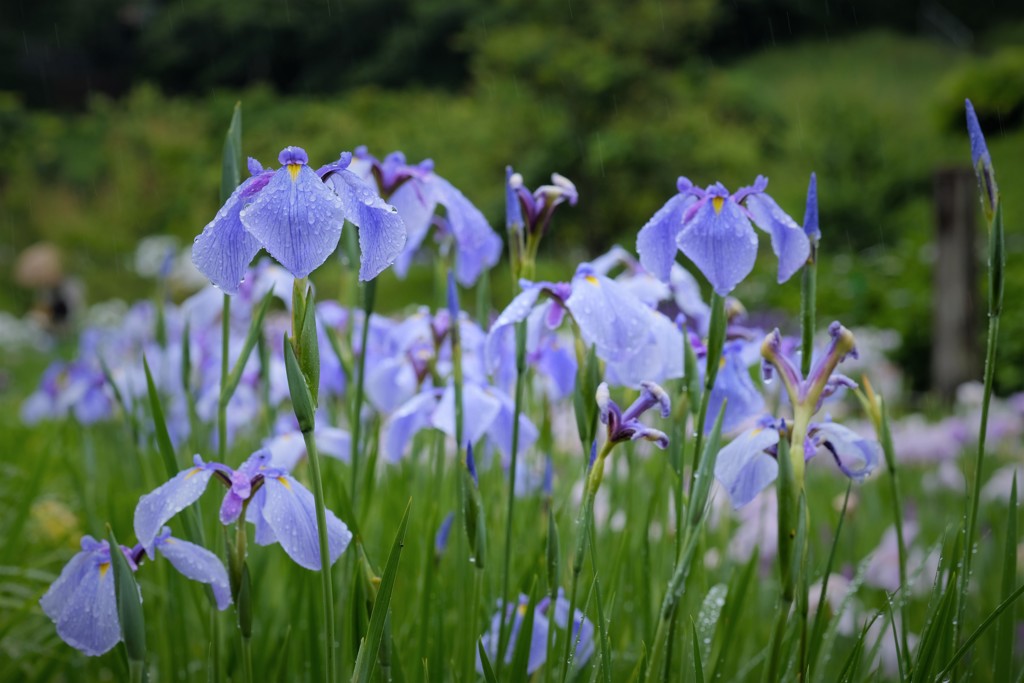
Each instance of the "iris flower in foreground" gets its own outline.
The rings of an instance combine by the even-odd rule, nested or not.
[[[810,254],[810,244],[807,234],[766,192],[768,181],[764,176],[758,176],[753,186],[744,187],[732,194],[719,182],[701,189],[682,176],[677,181],[678,194],[670,199],[641,229],[637,237],[637,251],[644,268],[665,282],[669,280],[676,250],[681,250],[702,272],[719,295],[726,296],[753,270],[758,248],[758,240],[751,223],[771,235],[771,246],[779,261],[778,282],[785,282],[806,262]]]
[[[115,594],[110,544],[87,535],[81,539],[81,550],[71,558],[58,577],[39,601],[43,611],[54,622],[59,636],[67,643],[89,656],[99,656],[113,648],[122,639]],[[211,552],[199,546],[171,536],[170,529],[164,527],[153,540],[149,552],[140,545],[133,548],[122,546],[118,550],[124,554],[132,571],[137,571],[144,558],[155,559],[154,550],[159,552],[181,573],[188,578],[211,586],[219,609],[224,610],[232,603],[227,572],[220,560]]]
[[[236,189],[215,217],[194,241],[192,259],[197,268],[225,293],[235,294],[252,258],[263,248],[297,278],[304,278],[326,261],[336,248],[346,219],[358,226],[362,251],[360,277],[365,280],[373,278],[394,261],[405,242],[405,228],[396,210],[378,197],[374,190],[348,169],[352,156],[345,152],[337,162],[313,171],[308,164],[308,155],[300,147],[286,147],[279,155],[280,169],[266,169],[255,159],[249,158],[248,166],[251,176]]]
[[[193,465],[139,500],[135,512],[134,529],[140,543],[149,555],[157,540],[160,530],[167,521],[193,503],[202,495],[211,479],[215,478],[228,489],[220,509],[220,521],[226,525],[236,522],[244,513],[246,521],[255,524],[255,542],[262,546],[279,543],[292,560],[304,568],[316,571],[321,568],[315,506],[312,493],[285,470],[270,466],[270,451],[260,449],[236,470],[219,463],[206,463],[196,454]],[[334,563],[351,541],[352,535],[345,524],[330,511],[326,510],[327,528],[330,562]]]

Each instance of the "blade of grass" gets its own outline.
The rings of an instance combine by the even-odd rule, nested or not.
[[[391,548],[371,615],[366,637],[361,644],[356,657],[355,669],[351,680],[355,683],[369,683],[383,635],[386,618],[389,610],[392,594],[398,571],[399,561],[404,544],[411,506],[411,499],[407,505]]]

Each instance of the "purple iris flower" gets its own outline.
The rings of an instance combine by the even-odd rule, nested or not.
[[[192,254],[195,266],[218,287],[228,294],[235,294],[251,260],[262,247],[297,278],[303,278],[324,263],[337,246],[346,219],[360,227],[360,241],[363,251],[360,278],[369,280],[394,260],[404,241],[403,225],[394,208],[379,200],[373,190],[347,168],[351,160],[351,154],[343,154],[338,162],[314,171],[308,166],[308,154],[299,147],[286,147],[278,156],[281,169],[267,169],[250,157],[248,165],[251,176],[239,186],[195,241]]]
[[[113,401],[103,373],[92,365],[80,360],[67,364],[59,361],[51,364],[44,373],[38,389],[26,400],[21,409],[21,419],[30,426],[44,420],[54,420],[72,417],[81,424],[90,425],[110,417],[113,412]]]
[[[671,198],[645,225],[637,235],[637,250],[642,264],[650,273],[668,282],[676,250],[680,249],[702,272],[719,295],[725,296],[750,273],[756,260],[758,240],[751,223],[771,235],[771,246],[779,261],[778,282],[785,282],[805,263],[810,254],[810,244],[807,234],[765,192],[768,182],[767,178],[758,175],[753,186],[744,187],[732,195],[720,182],[701,190],[682,176],[677,181],[678,194]]]
[[[59,636],[67,643],[89,656],[99,656],[113,648],[121,639],[109,543],[105,540],[99,541],[88,535],[81,539],[81,551],[74,555],[40,600],[43,611],[54,622]],[[169,529],[164,528],[154,541],[154,546],[177,570],[188,578],[211,586],[219,609],[224,610],[232,603],[227,572],[220,560],[212,552],[191,543],[172,537]],[[136,571],[146,554],[154,560],[155,555],[145,553],[140,545],[133,548],[120,546],[132,571]]]
[[[401,277],[405,277],[414,255],[425,239],[431,227],[437,227],[443,236],[452,238],[456,249],[455,268],[456,279],[464,286],[472,286],[483,270],[493,267],[499,259],[503,241],[493,230],[482,213],[451,183],[435,173],[433,161],[428,159],[416,164],[408,164],[403,153],[395,151],[381,160],[371,155],[365,147],[358,147],[354,154],[353,170],[365,179],[374,178],[381,196],[396,208],[406,227],[408,239],[395,264],[395,272]],[[434,216],[439,205],[445,209],[445,217]]]
[[[520,593],[517,604],[510,602],[505,605],[505,614],[502,620],[502,600],[497,601],[498,609],[492,617],[489,628],[482,636],[480,641],[492,664],[499,660],[499,642],[503,620],[509,637],[503,659],[506,666],[512,663],[517,641],[529,606],[529,597]],[[545,613],[540,610],[539,602],[535,609],[533,627],[529,648],[527,675],[533,674],[545,663],[549,624],[549,620]],[[478,652],[476,660],[477,673],[483,674],[482,661]]]
[[[776,479],[778,474],[777,454],[779,440],[791,436],[793,421],[764,416],[755,428],[743,432],[719,452],[715,467],[715,476],[726,490],[734,508],[742,508]],[[852,430],[832,422],[810,423],[804,448],[805,460],[809,460],[820,450],[828,452],[842,472],[849,478],[860,481],[870,474],[880,461],[881,451],[878,443],[864,438]]]
[[[812,414],[819,410],[823,401],[842,388],[856,388],[856,382],[842,374],[835,372],[835,368],[848,357],[856,359],[858,354],[852,333],[838,322],[832,322],[829,327],[830,342],[825,354],[815,361],[807,378],[803,378],[799,369],[784,351],[782,337],[777,329],[767,336],[762,345],[762,372],[766,382],[771,381],[777,371],[793,407],[810,404]]]
[[[994,213],[999,200],[999,193],[995,178],[995,173],[985,139],[972,103],[968,98],[965,103],[967,126],[970,140],[972,160],[978,180],[983,208],[990,221]]]
[[[205,490],[211,478],[217,478],[228,490],[221,505],[220,520],[225,525],[236,522],[244,511],[247,521],[255,524],[255,542],[262,546],[279,543],[292,560],[304,568],[316,571],[320,569],[319,543],[313,494],[284,470],[270,467],[270,452],[262,449],[254,453],[237,471],[219,463],[206,463],[196,454],[193,467],[183,471],[167,482],[141,498],[136,508],[134,526],[139,541],[149,554],[163,525],[175,515],[196,501]],[[350,543],[352,535],[345,524],[327,509],[327,530],[330,559],[332,565]]]
[[[639,421],[639,417],[647,411],[657,406],[663,418],[667,418],[671,411],[670,399],[664,389],[652,382],[642,382],[640,395],[624,412],[610,396],[608,385],[602,382],[598,387],[596,397],[601,422],[607,426],[607,443],[616,443],[642,439],[651,441],[662,450],[668,446],[668,436],[662,431],[648,427]]]
[[[502,336],[513,334],[515,324],[527,318],[543,295],[548,299],[544,304],[546,312],[544,321],[551,330],[560,327],[567,309],[579,328],[580,336],[586,346],[596,346],[598,356],[609,362],[621,361],[629,358],[643,349],[651,334],[649,308],[623,288],[621,284],[595,272],[589,264],[581,264],[570,283],[561,283],[520,281],[522,290],[492,324],[486,343],[485,352],[489,368],[493,371],[497,369],[503,344]]]
[[[776,330],[767,336],[762,345],[763,371],[767,382],[777,372],[785,388],[794,412],[794,420],[763,416],[755,427],[742,433],[719,452],[715,467],[715,476],[727,491],[734,507],[744,506],[776,478],[778,473],[777,453],[780,440],[785,439],[791,443],[790,451],[804,456],[793,455],[799,465],[813,457],[818,450],[828,451],[844,474],[852,479],[862,480],[878,465],[881,450],[878,443],[865,439],[852,430],[829,421],[811,422],[812,417],[819,411],[823,401],[841,388],[857,386],[853,381],[834,371],[838,364],[848,356],[856,357],[855,341],[851,333],[836,321],[829,326],[831,341],[825,354],[818,358],[806,380],[783,351],[781,334]]]
[[[558,205],[565,203],[575,206],[578,201],[578,192],[572,181],[557,173],[552,173],[551,184],[538,186],[532,193],[524,184],[522,176],[508,167],[506,171],[507,212],[506,221],[509,226],[517,222],[523,226],[527,235],[535,235],[539,238],[546,233],[551,218]]]

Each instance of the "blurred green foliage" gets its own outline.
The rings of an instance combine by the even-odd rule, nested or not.
[[[767,174],[772,195],[799,221],[809,172],[818,172],[824,240],[819,279],[821,319],[896,328],[905,339],[899,357],[920,390],[928,385],[932,267],[932,176],[937,167],[970,163],[961,110],[964,96],[972,96],[984,123],[1006,203],[1008,275],[1002,350],[1024,358],[1024,316],[1013,309],[1024,290],[1024,269],[1013,266],[1024,248],[1015,189],[1024,183],[1024,133],[1018,128],[1023,91],[1020,48],[999,47],[1018,33],[1004,27],[985,58],[940,43],[886,32],[867,32],[840,40],[799,43],[762,51],[724,65],[699,57],[697,48],[722,8],[710,0],[680,8],[653,0],[623,5],[605,2],[556,14],[548,3],[502,0],[490,9],[503,23],[480,21],[461,33],[456,47],[470,55],[470,85],[457,90],[414,86],[393,90],[364,85],[333,96],[281,95],[267,86],[211,91],[202,97],[171,96],[141,84],[120,100],[94,94],[80,115],[28,109],[15,95],[0,95],[0,229],[0,307],[24,309],[29,294],[15,290],[7,280],[17,251],[42,238],[66,247],[73,271],[86,279],[92,301],[118,295],[132,298],[131,254],[140,236],[173,233],[186,244],[216,212],[220,144],[234,101],[244,101],[246,152],[269,164],[286,144],[301,144],[317,164],[364,143],[377,155],[402,148],[412,160],[433,156],[439,172],[461,188],[498,225],[503,215],[503,167],[511,162],[532,187],[557,170],[576,181],[582,198],[578,208],[561,214],[542,252],[559,260],[549,265],[552,277],[568,277],[574,264],[617,242],[632,249],[636,231],[672,193],[680,173],[701,185],[719,180],[734,189]],[[767,256],[737,294],[753,305],[794,311],[800,285],[774,286],[774,261]],[[1024,367],[1004,362],[998,367],[1000,391],[1024,387]],[[984,311],[983,282],[978,282],[978,311]],[[404,303],[398,285],[387,286]]]

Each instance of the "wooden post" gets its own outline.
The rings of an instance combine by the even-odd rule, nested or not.
[[[934,176],[934,193],[936,213],[936,253],[933,276],[933,337],[931,363],[933,391],[946,400],[952,400],[959,385],[967,381],[979,379],[977,344],[977,279],[976,216],[978,212],[977,184],[973,171],[965,167],[937,169]]]

